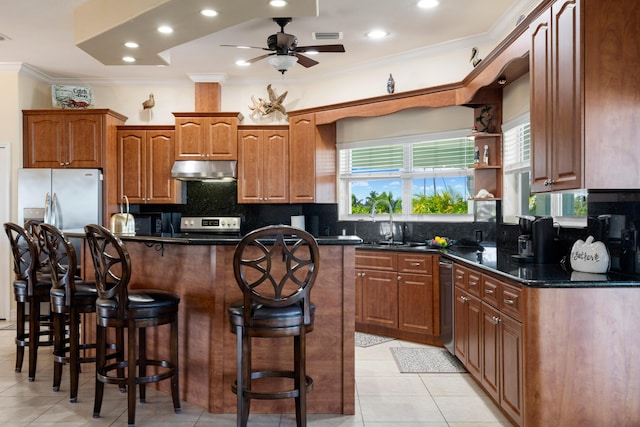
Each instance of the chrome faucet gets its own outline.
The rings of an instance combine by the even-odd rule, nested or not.
[[[394,243],[394,230],[393,213],[392,215],[393,209],[391,203],[388,201],[383,199],[379,199],[374,201],[372,205],[371,215],[370,216],[375,223],[376,206],[380,203],[386,203],[388,207],[389,211],[389,224],[390,230],[384,234],[385,239],[387,239],[390,243]]]

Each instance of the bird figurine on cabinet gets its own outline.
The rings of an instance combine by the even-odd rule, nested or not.
[[[478,57],[479,53],[479,51],[477,47],[473,47],[472,50],[471,57],[470,61],[475,68],[479,63],[483,60]]]
[[[148,96],[150,97],[142,103],[143,109],[149,109],[153,108],[155,104],[154,96],[152,93]]]

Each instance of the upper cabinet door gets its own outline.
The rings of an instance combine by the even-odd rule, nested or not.
[[[175,156],[175,160],[203,160],[206,148],[205,141],[205,133],[204,131],[206,119],[202,118],[176,118],[175,125],[176,133]]]
[[[180,203],[179,191],[181,184],[171,177],[171,171],[174,161],[174,131],[170,130],[148,130],[146,135],[147,143],[147,202],[154,203]]]
[[[66,166],[80,168],[98,168],[102,166],[102,138],[104,132],[101,115],[66,116],[66,135],[65,142],[67,145],[66,150]]]
[[[237,160],[237,128],[238,124],[236,118],[208,118],[206,126],[207,131],[206,138],[208,145],[206,154],[208,159],[223,160]]]
[[[64,167],[63,152],[65,144],[63,143],[65,126],[63,117],[59,115],[45,115],[31,116],[29,115],[24,117],[24,167],[51,168],[55,168]]]
[[[582,37],[580,0],[558,0],[552,6],[530,25],[531,48],[530,56],[531,107],[532,192],[541,192],[574,189],[581,188],[583,181],[583,78]]]

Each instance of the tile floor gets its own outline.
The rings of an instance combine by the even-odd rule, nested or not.
[[[356,415],[350,416],[309,414],[308,425],[318,427],[492,427],[511,425],[490,400],[466,374],[400,374],[388,348],[395,346],[411,346],[416,344],[399,341],[391,341],[366,348],[356,348]],[[51,391],[52,365],[49,361],[50,348],[41,349],[36,380],[31,383],[27,381],[26,362],[22,373],[14,373],[15,353],[14,339],[16,331],[3,329],[9,322],[0,321],[0,425],[4,427],[31,426],[41,427],[48,426],[126,426],[126,397],[118,392],[116,387],[106,385],[101,419],[92,418],[93,400],[81,396],[93,396],[93,373],[86,371],[81,374],[80,397],[76,404],[68,402],[68,375],[64,375],[61,389],[58,393]],[[138,404],[136,412],[136,426],[215,427],[235,426],[235,415],[212,415],[199,407],[182,402],[182,414],[174,414],[170,396],[149,389],[146,404]],[[284,427],[295,426],[295,415],[252,415],[248,424],[252,427]]]

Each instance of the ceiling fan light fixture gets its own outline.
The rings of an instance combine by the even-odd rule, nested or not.
[[[288,55],[276,55],[268,58],[268,62],[272,65],[272,67],[279,71],[283,74],[294,66],[298,59],[296,56]]]

